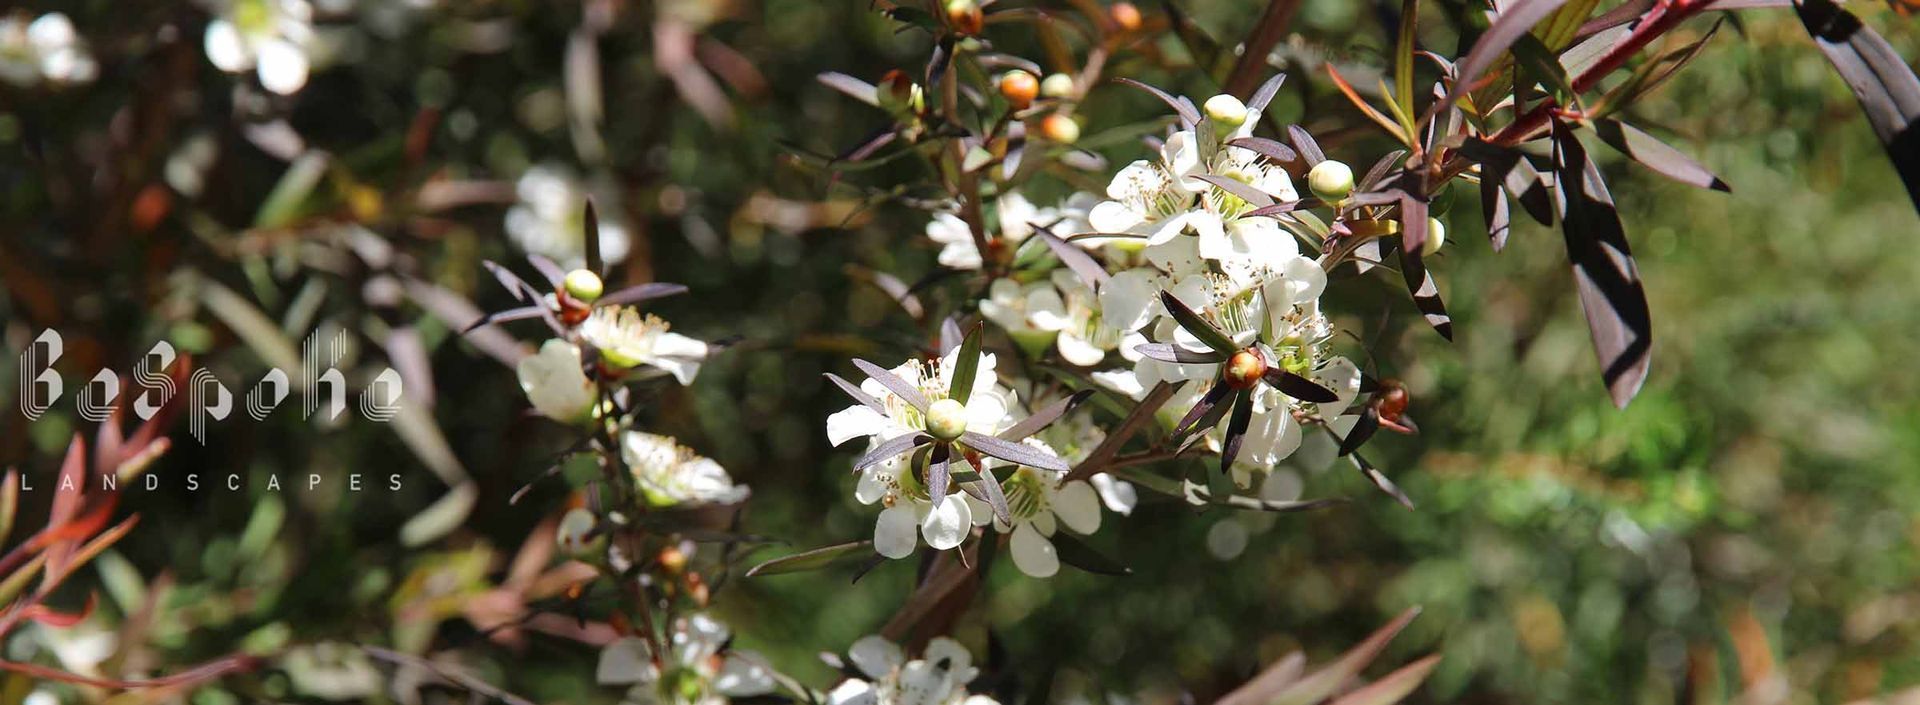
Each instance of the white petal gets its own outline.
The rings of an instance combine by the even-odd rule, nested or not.
[[[283,40],[271,40],[258,45],[258,75],[263,86],[274,93],[288,95],[298,91],[307,82],[310,66],[306,54],[299,48]]]
[[[748,697],[768,694],[774,691],[775,685],[772,672],[764,660],[757,654],[745,651],[735,651],[724,658],[721,668],[714,680],[714,686],[721,694],[733,697]]]
[[[1100,500],[1093,486],[1083,481],[1072,481],[1064,484],[1055,491],[1052,498],[1052,507],[1059,520],[1076,533],[1091,534],[1098,530],[1101,522]]]
[[[928,642],[923,653],[923,658],[937,665],[945,661],[955,683],[963,684],[971,680],[972,665],[970,652],[958,642],[948,637],[935,637]]]
[[[1027,318],[1033,327],[1048,331],[1058,331],[1067,327],[1070,323],[1065,304],[1054,287],[1042,284],[1027,294],[1025,301],[1027,312]]]
[[[982,260],[975,245],[970,241],[951,243],[943,247],[937,257],[938,263],[949,268],[959,270],[975,270],[981,268]]]
[[[1095,382],[1137,400],[1144,396],[1145,388],[1139,381],[1133,370],[1123,370],[1103,371],[1095,372],[1091,375]]]
[[[1315,381],[1323,386],[1336,392],[1339,398],[1336,402],[1319,405],[1323,414],[1338,413],[1343,411],[1357,398],[1361,381],[1361,372],[1351,360],[1343,357],[1337,357],[1322,365],[1314,374]]]
[[[1055,549],[1051,542],[1028,523],[1023,523],[1015,528],[1010,541],[1011,553],[1017,567],[1024,573],[1032,577],[1043,578],[1050,577],[1058,572],[1059,562]]]
[[[1088,214],[1088,221],[1094,232],[1107,233],[1127,233],[1142,222],[1143,214],[1119,201],[1105,201],[1095,206]]]
[[[1156,178],[1155,167],[1145,160],[1136,160],[1119,170],[1109,184],[1106,191],[1108,197],[1118,202],[1140,194],[1134,193],[1136,185],[1143,183],[1152,183]],[[1102,231],[1106,232],[1120,232],[1118,231]],[[1099,209],[1097,204],[1094,208]]]
[[[203,42],[205,52],[212,63],[221,70],[231,73],[237,73],[252,67],[253,57],[246,47],[234,24],[224,19],[214,19],[207,27]]]
[[[1011,406],[1010,400],[997,390],[989,389],[975,391],[966,404],[967,418],[967,430],[978,433],[989,434],[997,433],[1008,425],[1008,413]]]
[[[1104,320],[1123,330],[1137,330],[1151,320],[1152,305],[1159,289],[1160,275],[1146,267],[1122,271],[1112,276],[1102,288],[1098,296]]]
[[[921,533],[929,545],[937,550],[945,550],[959,546],[970,532],[973,526],[970,508],[961,498],[959,492],[955,491],[948,494],[941,503],[928,512],[921,524]]]
[[[1229,241],[1223,224],[1218,215],[1210,212],[1196,212],[1189,217],[1188,224],[1196,231],[1199,254],[1204,258],[1218,260],[1228,259],[1241,256]]]
[[[601,651],[596,671],[596,682],[602,685],[624,685],[647,682],[651,682],[657,678],[658,673],[649,656],[649,648],[645,640],[629,637],[613,642]]]
[[[861,471],[856,484],[855,498],[863,505],[870,505],[881,500],[891,488],[887,471],[878,466],[872,466]],[[879,465],[887,465],[898,461],[885,461]]]
[[[850,659],[859,670],[871,678],[878,679],[886,678],[905,661],[904,654],[900,646],[878,635],[869,635],[858,640],[849,648]]]
[[[1129,515],[1138,502],[1137,489],[1130,483],[1113,478],[1109,473],[1094,474],[1090,479],[1105,506],[1109,510],[1122,515]]]
[[[872,409],[862,404],[856,404],[848,408],[830,415],[827,420],[827,434],[832,445],[838,446],[853,438],[879,436],[889,431],[892,425],[888,419]]]
[[[905,665],[900,672],[898,682],[900,689],[892,705],[943,705],[953,691],[953,682],[947,671],[926,660],[914,660]]]
[[[1149,222],[1141,224],[1148,229],[1147,245],[1151,246],[1163,244],[1173,240],[1183,232],[1187,226],[1191,213],[1181,213],[1155,222]]]
[[[840,684],[827,694],[828,705],[878,705],[878,695],[871,684],[857,679],[850,679]]]
[[[1062,357],[1067,361],[1077,366],[1088,367],[1100,363],[1106,357],[1106,352],[1083,338],[1075,331],[1069,330],[1062,332],[1056,340],[1056,345]]]
[[[915,511],[907,502],[903,501],[881,512],[876,521],[874,544],[876,552],[890,559],[899,559],[912,555],[918,543]]]

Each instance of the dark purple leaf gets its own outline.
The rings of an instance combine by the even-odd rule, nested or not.
[[[1259,137],[1243,137],[1230,140],[1226,144],[1231,147],[1235,147],[1249,150],[1278,162],[1291,162],[1299,159],[1299,155],[1290,147],[1280,141]]]
[[[1883,38],[1830,0],[1800,0],[1794,6],[1808,32],[1858,99],[1868,120],[1907,187],[1910,200],[1920,209],[1920,79]]]
[[[984,494],[984,501],[989,504],[998,520],[1004,523],[1011,524],[1010,508],[999,481],[988,468],[982,467],[978,469],[980,491]],[[962,462],[969,462],[962,457]]]
[[[884,386],[911,406],[924,413],[928,410],[928,401],[921,391],[890,371],[862,359],[854,359],[853,364],[859,369]]]
[[[1089,288],[1097,291],[1110,277],[1109,273],[1085,250],[1062,239],[1045,226],[1037,226],[1036,231],[1048,248]]]
[[[1174,110],[1179,116],[1184,126],[1189,127],[1198,123],[1201,117],[1198,111],[1189,103],[1180,100],[1160,89],[1142,82],[1127,78],[1117,78],[1117,82],[1135,87],[1150,93]]]
[[[877,90],[875,86],[859,79],[845,74],[834,72],[824,72],[817,75],[816,79],[823,84],[870,105],[878,105]]]
[[[1213,423],[1203,423],[1210,416],[1215,424],[1225,411],[1222,405],[1232,393],[1231,387],[1224,383],[1215,383],[1182,418],[1173,431],[1173,438],[1179,438],[1196,431],[1213,427]]]
[[[1555,120],[1553,134],[1558,180],[1567,202],[1563,231],[1579,294],[1605,382],[1615,404],[1622,408],[1636,395],[1648,372],[1652,331],[1647,301],[1617,210],[1597,168],[1569,126]]]
[[[627,287],[606,295],[596,302],[597,305],[622,305],[635,304],[654,299],[686,293],[689,289],[682,284],[656,282]]]
[[[1245,104],[1249,112],[1261,112],[1266,108],[1282,86],[1287,76],[1283,73],[1277,73],[1262,84]]]
[[[1371,405],[1367,405],[1363,410],[1355,424],[1344,437],[1340,439],[1339,455],[1344,456],[1352,454],[1366,442],[1378,430],[1379,424],[1378,411]]]
[[[914,431],[881,442],[859,458],[852,467],[853,472],[857,472],[878,463],[889,460],[932,441],[932,437],[924,432]]]
[[[938,343],[940,354],[944,356],[959,347],[964,336],[956,319],[950,316],[942,321]]]
[[[1416,509],[1414,502],[1394,483],[1380,471],[1358,454],[1356,453],[1347,456],[1368,480],[1408,509]]]
[[[1444,338],[1451,341],[1451,320],[1432,273],[1425,268],[1418,242],[1423,241],[1428,223],[1427,202],[1409,196],[1403,200],[1401,206],[1404,234],[1400,256],[1402,274],[1415,305],[1430,326]]]
[[[1239,198],[1256,207],[1263,207],[1274,204],[1275,200],[1273,196],[1257,189],[1250,184],[1225,176],[1209,174],[1200,174],[1193,177],[1213,185]]]
[[[1222,475],[1229,474],[1232,466],[1243,444],[1247,430],[1250,424],[1253,407],[1250,389],[1243,389],[1238,392],[1232,402],[1234,407],[1225,436],[1219,466]],[[1271,413],[1289,413],[1284,410],[1275,410]],[[1230,492],[1224,494],[1216,492],[1215,496],[1224,496]]]
[[[1297,125],[1289,125],[1287,129],[1291,141],[1295,149],[1305,159],[1307,167],[1310,168],[1326,160],[1324,153],[1311,135],[1303,128]]]
[[[1333,390],[1327,388],[1307,378],[1279,367],[1270,367],[1262,377],[1267,383],[1292,398],[1319,404],[1337,402],[1340,396]]]
[[[1148,343],[1136,346],[1135,350],[1145,356],[1159,361],[1183,364],[1207,364],[1224,362],[1228,356],[1223,353],[1211,350],[1203,352],[1192,351],[1171,343]]]
[[[926,478],[930,501],[937,507],[947,496],[951,478],[949,470],[949,460],[951,456],[951,448],[949,444],[941,443],[934,446],[930,455]]]
[[[1511,230],[1511,220],[1510,205],[1501,184],[1497,180],[1483,177],[1479,186],[1483,216],[1488,228],[1488,235],[1493,251],[1498,252],[1503,249]]]
[[[1699,187],[1729,192],[1730,188],[1725,182],[1690,157],[1629,124],[1609,118],[1603,118],[1592,122],[1595,131],[1603,141],[1645,166],[1679,182]]]
[[[888,415],[888,410],[881,402],[858,387],[837,375],[832,373],[825,373],[824,376],[857,402],[870,409],[884,416]]]
[[[1227,335],[1216,328],[1170,293],[1164,290],[1159,295],[1164,306],[1180,326],[1218,352],[1229,355],[1237,351],[1237,347]]]
[[[865,139],[852,148],[833,158],[832,163],[856,163],[866,160],[882,148],[894,141],[898,136],[895,126],[890,124],[877,129]]]
[[[557,264],[547,257],[539,254],[529,254],[527,258],[528,262],[547,279],[551,287],[558,289],[562,287],[565,274]]]
[[[528,306],[497,312],[489,313],[461,329],[460,333],[464,335],[477,329],[488,325],[538,317],[549,313],[545,306]]]
[[[1093,390],[1081,390],[1065,398],[1058,400],[1005,429],[996,435],[1004,440],[1017,442],[1041,430],[1066,413],[1077,407],[1093,395]]]
[[[1481,35],[1464,60],[1458,64],[1458,74],[1447,97],[1436,105],[1435,114],[1442,114],[1451,109],[1460,97],[1473,89],[1483,73],[1518,40],[1568,0],[1517,0],[1500,13],[1486,32]]]
[[[1379,159],[1369,170],[1357,185],[1355,190],[1362,191],[1371,191],[1382,184],[1389,174],[1391,169],[1407,156],[1408,150],[1400,149],[1391,152]]]
[[[482,264],[496,279],[503,286],[519,301],[531,303],[538,303],[542,297],[540,293],[517,275],[506,268],[490,260],[483,260]]]
[[[969,431],[962,435],[960,442],[968,447],[987,455],[1020,465],[1033,468],[1065,472],[1069,469],[1065,461],[1058,457],[1040,451],[1033,447]]]
[[[589,196],[584,205],[583,232],[586,268],[594,273],[604,275],[604,264],[601,251],[601,241],[597,215],[593,201]]]

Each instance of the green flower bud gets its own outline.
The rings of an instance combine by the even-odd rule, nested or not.
[[[1429,218],[1427,235],[1421,249],[1422,256],[1432,256],[1441,249],[1445,241],[1445,225],[1436,218]]]
[[[1040,86],[1040,91],[1043,96],[1056,99],[1068,97],[1072,93],[1074,86],[1074,80],[1068,75],[1061,73],[1055,73],[1045,77]]]
[[[1236,97],[1225,94],[1220,94],[1208,99],[1203,106],[1207,118],[1222,126],[1230,128],[1236,128],[1244,124],[1248,117],[1247,107]]]
[[[563,282],[564,289],[569,296],[583,303],[591,303],[599,298],[604,292],[604,285],[600,277],[593,272],[585,269],[577,269],[569,272],[565,275]]]
[[[1325,160],[1312,168],[1307,175],[1310,189],[1320,198],[1331,203],[1344,199],[1352,192],[1354,185],[1353,172],[1349,166],[1341,162],[1333,160]]]
[[[963,404],[953,399],[942,399],[932,403],[928,409],[927,424],[927,431],[937,439],[950,442],[956,440],[967,430],[967,410]]]

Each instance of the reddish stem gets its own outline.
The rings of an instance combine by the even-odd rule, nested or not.
[[[1596,87],[1602,79],[1621,67],[1642,49],[1683,21],[1706,9],[1713,0],[1660,0],[1648,12],[1627,37],[1610,49],[1593,65],[1572,80],[1572,88],[1576,94],[1583,93]],[[1490,141],[1494,144],[1512,146],[1531,138],[1548,123],[1558,106],[1552,99],[1548,99],[1494,135]]]

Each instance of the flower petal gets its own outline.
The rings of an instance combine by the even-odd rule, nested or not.
[[[289,95],[300,90],[307,83],[310,67],[308,58],[302,49],[284,40],[275,39],[261,43],[258,47],[257,73],[263,86],[272,92],[282,95]]]
[[[1017,567],[1024,573],[1032,577],[1043,578],[1051,577],[1058,572],[1059,562],[1054,546],[1029,523],[1022,523],[1014,529],[1010,542],[1011,554]]]
[[[729,697],[749,697],[769,694],[775,690],[775,684],[772,672],[764,659],[755,653],[747,651],[734,651],[724,658],[719,673],[715,676],[714,685],[718,692]]]
[[[905,662],[904,652],[899,645],[879,635],[869,635],[857,640],[849,649],[849,658],[861,672],[874,679],[884,679]]]
[[[1091,534],[1098,530],[1101,522],[1100,500],[1093,486],[1083,481],[1073,481],[1065,484],[1056,489],[1051,500],[1053,510],[1061,522],[1076,533]]]
[[[649,648],[646,641],[632,636],[611,643],[601,651],[596,669],[596,683],[603,685],[626,685],[638,683],[650,683],[658,677],[658,671],[649,657]]]
[[[1102,473],[1091,476],[1090,481],[1098,493],[1102,502],[1108,510],[1123,515],[1129,515],[1138,502],[1137,490],[1132,484],[1115,478],[1108,474]]]
[[[973,526],[971,512],[966,502],[957,494],[950,494],[943,498],[942,502],[931,509],[921,523],[921,533],[929,545],[937,550],[946,550],[959,546],[970,532]]]
[[[882,511],[876,521],[874,540],[874,549],[881,555],[891,559],[899,559],[912,555],[918,543],[915,511],[908,503],[904,501]]]
[[[830,415],[827,420],[827,434],[832,445],[838,446],[853,438],[864,437],[877,437],[887,434],[893,425],[889,419],[870,408],[860,404],[856,404],[848,408]]]

